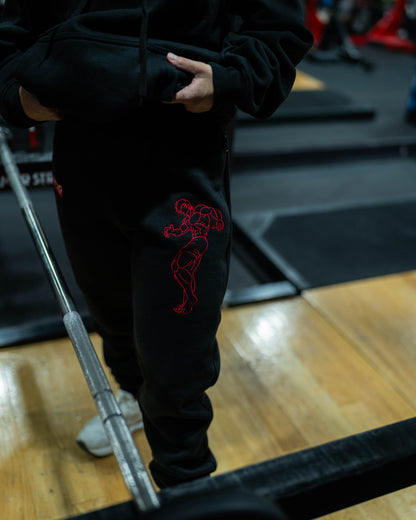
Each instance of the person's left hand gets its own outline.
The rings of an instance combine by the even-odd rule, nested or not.
[[[190,112],[197,113],[207,112],[213,108],[214,102],[214,89],[212,68],[209,64],[177,56],[171,53],[167,53],[167,58],[170,63],[179,69],[183,70],[190,73],[194,76],[192,82],[181,90],[176,93],[172,101],[163,103],[171,104],[175,104],[179,103],[184,105],[186,110]]]

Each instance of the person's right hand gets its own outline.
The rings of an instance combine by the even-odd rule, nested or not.
[[[19,94],[20,100],[23,110],[28,117],[39,122],[44,121],[59,121],[63,119],[63,114],[57,109],[43,106],[35,96],[24,88],[20,86],[19,90]]]

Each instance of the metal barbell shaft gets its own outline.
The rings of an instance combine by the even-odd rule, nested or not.
[[[42,262],[62,315],[64,324],[72,343],[91,393],[102,421],[125,482],[139,511],[146,512],[159,508],[160,504],[158,496],[148,475],[129,429],[124,418],[81,318],[77,310],[72,297],[49,245],[33,206],[28,192],[22,182],[19,170],[7,142],[7,134],[5,129],[0,126],[0,156],[4,169],[23,215]]]

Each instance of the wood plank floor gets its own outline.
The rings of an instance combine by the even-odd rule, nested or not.
[[[414,416],[416,412],[414,378],[416,366],[416,273],[412,272],[309,291],[300,297],[225,310],[219,333],[222,356],[222,370],[219,382],[209,392],[216,414],[210,432],[210,443],[218,459],[220,473]],[[0,518],[15,520],[57,520],[128,500],[129,496],[114,458],[95,459],[79,449],[74,440],[85,421],[97,413],[69,339],[0,349]],[[416,488],[410,488],[325,517],[332,520],[410,520],[416,517]],[[145,464],[150,461],[150,451],[142,431],[134,436]],[[91,336],[101,359],[99,336]]]

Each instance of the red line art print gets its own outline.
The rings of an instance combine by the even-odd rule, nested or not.
[[[198,300],[196,293],[196,285],[195,274],[208,247],[208,241],[207,236],[210,230],[222,231],[224,227],[222,213],[218,210],[203,204],[194,206],[185,198],[177,200],[175,204],[175,209],[178,214],[183,216],[181,224],[176,229],[172,223],[164,229],[164,234],[166,238],[183,236],[189,233],[191,237],[188,243],[180,249],[174,258],[171,264],[171,268],[175,279],[181,287],[183,291],[183,298],[182,303],[172,309],[179,314],[190,314]]]

